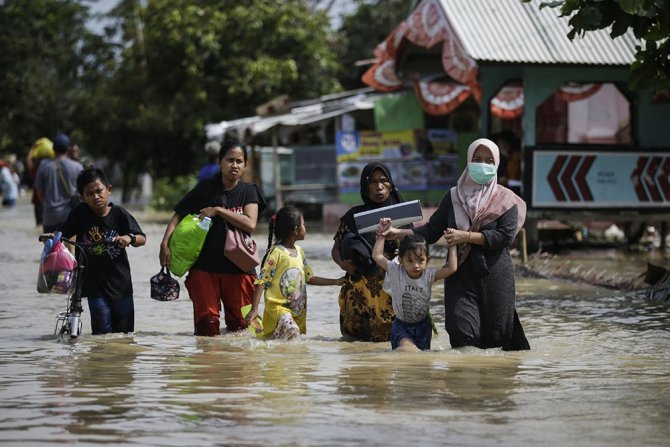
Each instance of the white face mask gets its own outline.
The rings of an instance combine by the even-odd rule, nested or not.
[[[497,170],[495,166],[490,164],[484,163],[478,163],[468,162],[468,172],[471,178],[477,183],[481,185],[484,185],[490,182],[497,174]]]

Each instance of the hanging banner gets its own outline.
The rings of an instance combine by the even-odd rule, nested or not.
[[[416,129],[420,129],[425,127],[424,118],[424,112],[418,99],[413,93],[404,93],[402,94],[395,94],[383,97],[375,101],[374,106],[375,127],[378,131],[387,132],[392,132],[409,128]]]

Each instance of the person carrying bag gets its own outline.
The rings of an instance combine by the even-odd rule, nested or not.
[[[56,170],[58,174],[60,181],[64,188],[68,196],[70,197],[69,202],[70,209],[74,209],[77,206],[82,203],[81,196],[77,191],[73,193],[69,183],[65,178],[63,172],[62,167],[58,160],[54,161],[56,166]]]
[[[258,216],[266,206],[262,193],[256,185],[240,181],[247,163],[247,149],[240,141],[224,141],[218,157],[220,172],[210,178],[201,181],[174,206],[175,212],[167,226],[161,245],[159,257],[162,268],[170,265],[173,254],[170,247],[170,241],[179,223],[189,214],[211,218],[212,223],[197,258],[188,270],[185,285],[193,305],[194,335],[211,336],[220,335],[220,313],[223,306],[226,328],[229,332],[247,329],[247,323],[241,313],[241,307],[251,303],[255,287],[256,269],[237,266],[224,252],[230,229],[235,228],[250,235],[255,230]]]

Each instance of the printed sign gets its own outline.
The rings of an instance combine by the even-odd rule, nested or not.
[[[659,208],[670,207],[670,152],[640,152],[556,150],[537,150],[528,147],[532,152],[532,207],[573,208]]]
[[[455,153],[458,134],[454,131],[443,129],[430,129],[426,135],[414,130],[386,132],[364,131],[337,132],[337,174],[338,192],[343,193],[360,192],[360,175],[365,165],[370,162],[380,162],[387,166],[396,185],[401,191],[425,191],[433,189],[442,190],[455,185],[461,173],[458,167],[458,157]]]
[[[365,131],[357,132],[348,132],[338,131],[336,136],[337,154],[337,162],[343,162],[361,160],[388,159],[402,159],[413,158],[417,157],[415,131],[413,130],[404,130],[406,131],[386,132]]]
[[[457,149],[458,135],[456,131],[447,129],[429,129],[427,132],[427,137],[432,147],[432,153],[435,155],[457,154]]]

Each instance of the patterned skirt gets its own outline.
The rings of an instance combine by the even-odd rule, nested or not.
[[[355,280],[349,278],[346,284],[341,288],[339,296],[340,318],[340,328],[343,336],[361,341],[385,342],[390,340],[392,321],[394,314],[392,306],[391,296],[382,290],[382,286],[385,272],[381,269],[377,269],[376,273],[368,276],[363,276]]]

